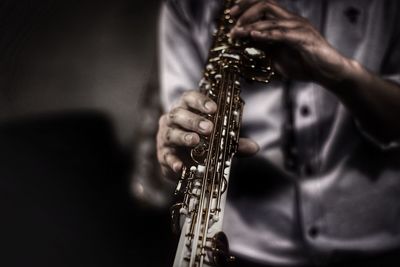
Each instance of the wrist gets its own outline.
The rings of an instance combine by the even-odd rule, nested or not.
[[[323,86],[334,93],[338,93],[346,88],[350,88],[357,84],[359,80],[365,79],[365,71],[361,64],[355,60],[348,58],[344,57],[340,57],[339,63],[333,66],[331,72],[323,74],[318,82]]]

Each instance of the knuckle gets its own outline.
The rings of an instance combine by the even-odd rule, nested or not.
[[[168,128],[165,133],[165,140],[168,142],[166,143],[171,143],[172,133],[172,129],[170,128]]]
[[[164,126],[166,120],[166,116],[164,113],[159,119],[158,123],[159,127],[160,128]]]
[[[268,9],[270,4],[269,1],[265,0],[263,2],[262,0],[261,7],[264,9]]]
[[[181,104],[179,105],[184,105],[188,100],[189,96],[189,92],[186,91],[182,93],[179,103]]]
[[[171,153],[168,149],[168,151],[164,151],[163,155],[162,153],[163,162],[167,163],[168,165],[169,163],[169,161]]]
[[[278,20],[274,19],[273,19],[270,21],[271,25],[275,26],[278,25]]]
[[[163,146],[162,137],[161,131],[159,131],[157,132],[156,141],[157,149],[161,148]]]
[[[187,103],[190,103],[193,99],[193,97],[195,93],[195,91],[191,90],[189,91],[187,91],[183,92],[182,96],[182,100]]]
[[[167,127],[164,126],[164,127],[159,128],[158,133],[157,131],[156,138],[157,148],[160,148],[164,146],[164,134],[166,130]]]
[[[254,29],[255,27],[255,25],[253,24],[249,24],[251,25],[247,25],[245,28],[245,30],[250,31]]]
[[[198,93],[199,94],[194,97],[195,100],[193,102],[194,106],[192,107],[200,111],[203,111],[205,106],[205,104],[209,99],[208,97],[202,94]]]
[[[178,107],[176,107],[172,109],[171,110],[168,114],[168,118],[171,119],[173,119],[179,111],[180,108]]]
[[[203,109],[204,109],[204,107],[207,101],[209,101],[209,97],[208,99],[206,96],[203,96],[199,97],[197,101],[197,105]]]
[[[172,124],[175,120],[177,116],[182,108],[180,107],[176,107],[172,109],[168,114],[167,118],[168,124]]]
[[[275,37],[279,35],[280,31],[279,29],[272,29],[268,32],[271,37]]]
[[[163,151],[162,149],[158,149],[157,152],[157,158],[159,163],[162,164],[164,163]]]
[[[276,29],[278,30],[280,34],[286,34],[287,33],[287,29],[283,27],[280,27]]]
[[[198,126],[200,122],[198,119],[192,118],[188,118],[187,123],[188,123],[188,127],[192,130],[198,130]]]
[[[192,92],[193,91],[186,91],[182,93],[182,98],[184,98],[184,99],[190,96]]]

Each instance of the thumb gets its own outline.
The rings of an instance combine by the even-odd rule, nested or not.
[[[238,152],[240,156],[251,156],[255,154],[259,151],[260,148],[258,144],[254,141],[250,139],[246,138],[241,138],[239,139]]]

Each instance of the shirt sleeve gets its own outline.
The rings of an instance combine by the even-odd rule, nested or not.
[[[394,32],[392,36],[392,40],[390,44],[381,68],[381,77],[386,80],[395,83],[400,86],[400,28],[396,26]],[[364,137],[376,146],[383,150],[400,149],[400,138],[396,140],[387,141],[385,142],[374,136],[364,129],[360,123],[356,120],[356,125],[359,130]],[[397,21],[394,25],[399,25],[400,19],[397,15]],[[400,12],[396,13],[400,14]]]
[[[193,37],[193,23],[183,5],[183,1],[165,1],[161,9],[161,14],[159,24],[159,59],[161,94],[161,100],[164,110],[170,110],[173,104],[185,90],[196,89],[201,77],[202,61],[195,41]]]
[[[376,137],[371,134],[366,130],[365,130],[359,122],[358,120],[355,120],[355,123],[359,131],[364,137],[366,139],[375,146],[379,148],[384,151],[388,151],[396,149],[400,149],[400,139],[391,141],[383,141],[380,139]]]
[[[384,59],[381,69],[381,71],[383,78],[398,84],[400,85],[400,26],[399,28],[400,22],[400,4],[397,2],[395,7],[397,11],[396,14],[396,18],[393,23],[395,24],[393,28],[391,41]]]

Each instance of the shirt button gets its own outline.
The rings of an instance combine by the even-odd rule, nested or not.
[[[306,164],[302,165],[300,170],[303,175],[307,177],[314,175],[314,170],[311,164],[312,163],[304,163]]]
[[[300,114],[304,117],[306,117],[310,115],[310,108],[308,106],[304,105],[300,107]]]
[[[361,14],[360,9],[359,11],[356,7],[350,6],[344,12],[344,13],[347,17],[350,22],[350,23],[355,24],[358,22],[360,14]]]
[[[308,230],[308,235],[313,239],[317,238],[319,234],[319,228],[316,226],[311,226]]]

